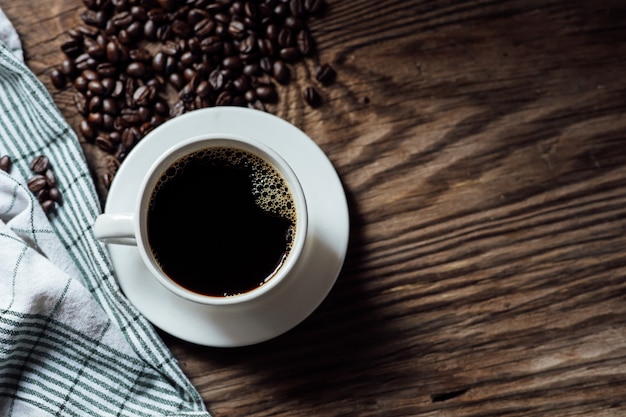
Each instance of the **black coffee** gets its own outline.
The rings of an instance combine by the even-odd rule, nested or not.
[[[247,292],[265,283],[281,266],[289,252],[296,232],[295,227],[296,213],[293,199],[283,178],[274,167],[261,158],[246,151],[219,147],[199,151],[178,160],[168,168],[154,188],[147,219],[149,245],[157,262],[165,274],[180,285],[196,293],[215,296],[226,296]]]

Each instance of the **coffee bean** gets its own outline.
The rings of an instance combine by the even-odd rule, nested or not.
[[[193,33],[201,39],[206,37],[210,35],[214,32],[215,27],[215,23],[212,19],[207,17],[199,21],[195,24],[193,28]]]
[[[277,99],[277,94],[275,88],[274,88],[269,85],[262,85],[257,87],[255,91],[258,97],[262,100],[266,102],[275,102]]]
[[[280,50],[279,53],[280,58],[287,62],[295,62],[301,58],[301,54],[299,49],[295,47],[288,47]]]
[[[314,15],[319,13],[323,11],[325,4],[324,0],[304,0],[305,9],[309,14]]]
[[[66,76],[71,78],[75,75],[77,70],[74,61],[70,59],[67,59],[63,60],[60,67],[60,71]]]
[[[57,184],[56,176],[54,174],[52,170],[53,169],[48,168],[45,172],[44,175],[46,179],[47,185],[50,187],[55,187]]]
[[[147,70],[146,65],[142,62],[133,62],[128,65],[126,69],[126,73],[132,77],[141,78],[145,77],[147,74]]]
[[[316,79],[321,83],[326,86],[332,84],[336,77],[336,71],[328,64],[326,63],[321,65],[316,68]]]
[[[288,84],[291,78],[291,73],[289,67],[281,60],[276,60],[273,64],[273,76],[279,83],[284,85]]]
[[[61,49],[68,57],[73,58],[77,57],[81,52],[82,49],[80,40],[75,39],[70,39],[62,43],[61,48]]]
[[[116,66],[110,63],[102,63],[97,65],[96,70],[98,74],[99,78],[111,78],[116,76],[117,70]]]
[[[97,80],[93,80],[88,82],[87,90],[96,95],[101,96],[104,92],[104,88],[101,82]]]
[[[38,155],[40,156],[37,156],[31,161],[30,166],[31,171],[37,174],[41,174],[43,173],[49,168],[50,164],[48,157],[47,157],[43,155]]]
[[[53,186],[49,189],[49,193],[48,196],[50,200],[59,203],[61,203],[62,199],[61,194],[58,188],[57,188]]]
[[[52,200],[47,200],[42,202],[41,201],[41,206],[45,213],[50,213],[55,210],[56,206],[54,201]]]
[[[181,20],[174,20],[171,24],[171,29],[174,34],[184,39],[189,37],[191,35],[192,31],[193,28],[191,27],[185,22]]]
[[[240,58],[237,56],[227,56],[222,62],[222,64],[224,68],[229,69],[236,71],[240,70],[242,66]]]
[[[298,49],[303,56],[309,56],[314,52],[315,48],[314,40],[312,36],[308,30],[304,29],[299,31],[296,38],[296,42]]]
[[[95,140],[95,144],[97,147],[105,152],[109,153],[113,152],[116,148],[114,144],[110,139],[108,136],[100,135],[98,136],[97,136]]]
[[[42,175],[38,174],[29,179],[27,183],[27,186],[30,191],[34,193],[38,192],[43,189],[47,186],[47,182],[45,177]]]
[[[102,113],[96,112],[94,112],[89,114],[87,119],[90,125],[93,126],[103,126],[103,117]]]
[[[320,106],[322,101],[321,97],[315,88],[311,87],[307,87],[304,92],[304,98],[307,104],[313,108],[319,107]]]
[[[116,115],[118,112],[117,101],[111,98],[105,98],[102,102],[102,111],[107,114],[112,115]]]
[[[86,119],[82,119],[79,125],[79,131],[83,137],[84,138],[89,142],[93,141],[95,138],[96,132],[92,125]]]
[[[64,73],[60,70],[56,68],[53,68],[50,72],[49,76],[52,84],[58,89],[61,89],[65,87],[67,81]]]
[[[88,106],[89,112],[98,112],[102,110],[102,104],[103,100],[102,97],[98,96],[92,96],[88,103]]]
[[[0,157],[0,170],[1,170],[8,173],[10,170],[12,162],[10,157],[7,155],[5,155]]]

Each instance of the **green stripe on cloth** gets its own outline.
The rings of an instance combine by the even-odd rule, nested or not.
[[[13,162],[10,174],[0,173],[0,416],[12,416],[209,416],[199,395],[153,328],[120,293],[106,248],[92,236],[92,224],[101,209],[82,150],[74,134],[58,111],[48,92],[34,75],[0,42],[0,155],[9,155]],[[29,162],[40,153],[49,157],[65,202],[48,219],[24,184],[31,175]]]

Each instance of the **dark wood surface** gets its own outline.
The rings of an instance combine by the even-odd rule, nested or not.
[[[626,2],[611,0],[410,1],[330,0],[327,15],[309,22],[319,43],[319,56],[294,68],[295,82],[282,90],[280,103],[268,109],[304,130],[324,149],[342,178],[350,204],[352,230],[347,260],[334,289],[316,312],[295,329],[271,341],[245,348],[219,349],[196,346],[162,335],[215,416],[624,416],[626,410]],[[48,87],[69,123],[78,126],[70,92],[52,88],[46,72],[61,61],[60,45],[67,30],[77,24],[82,5],[79,0],[0,1],[22,37],[28,65]],[[338,71],[336,84],[321,90],[326,103],[315,111],[304,105],[299,91],[313,82],[311,72],[316,62],[330,62]],[[94,171],[100,169],[102,158],[86,144],[85,149]]]

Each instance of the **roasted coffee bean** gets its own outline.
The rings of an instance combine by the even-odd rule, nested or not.
[[[252,63],[244,66],[243,71],[244,74],[250,77],[257,76],[260,72],[260,67],[258,63]]]
[[[58,188],[52,186],[50,187],[48,196],[50,200],[55,201],[53,202],[61,203],[62,199],[61,194]]]
[[[91,93],[99,96],[103,95],[104,91],[104,88],[102,84],[99,80],[91,80],[93,81],[89,81],[87,88]]]
[[[116,86],[116,81],[111,77],[107,77],[103,79],[102,79],[101,83],[103,88],[103,95],[105,96],[111,96]]]
[[[142,62],[132,62],[127,66],[126,71],[127,74],[133,77],[139,78],[143,78],[147,76],[147,74],[148,74],[146,65]]]
[[[7,155],[5,155],[0,157],[0,170],[1,170],[8,173],[10,170],[12,162],[10,157]]]
[[[41,203],[48,200],[52,200],[50,198],[50,192],[48,188],[44,188],[36,192],[38,202]]]
[[[152,56],[151,54],[147,49],[143,48],[136,48],[130,50],[128,55],[131,60],[146,63],[152,60]]]
[[[91,69],[87,69],[83,71],[81,75],[88,81],[98,80],[100,78],[98,73],[95,70]]]
[[[46,187],[47,187],[47,182],[45,176],[38,174],[29,179],[27,183],[27,186],[30,191],[34,193],[38,192]]]
[[[295,16],[302,16],[306,14],[305,4],[303,0],[290,0],[289,5],[291,13]]]
[[[56,68],[53,68],[50,72],[49,77],[53,86],[57,88],[57,89],[61,89],[65,87],[67,82],[67,80],[65,74],[60,70]]]
[[[129,26],[133,21],[133,17],[129,11],[122,11],[112,16],[111,20],[112,24],[118,28],[125,28]]]
[[[120,52],[115,42],[111,41],[107,43],[106,48],[106,56],[109,62],[116,63],[120,60]]]
[[[304,99],[308,105],[312,107],[312,108],[316,108],[320,106],[322,102],[321,96],[320,95],[316,89],[312,87],[307,87],[304,91]]]
[[[305,8],[308,13],[312,15],[318,14],[319,13],[323,11],[325,4],[324,0],[304,0]]]
[[[81,42],[76,39],[70,39],[64,42],[63,42],[61,46],[61,50],[70,58],[75,58],[81,53],[82,49]]]
[[[116,76],[117,70],[116,66],[110,63],[106,62],[106,63],[97,64],[96,71],[98,74],[100,78],[111,78]]]
[[[106,54],[106,46],[97,44],[93,45],[92,45],[86,49],[87,54],[91,57],[96,59],[104,57]]]
[[[118,111],[117,101],[111,98],[105,98],[102,102],[102,107],[101,107],[103,112],[110,115],[115,115],[119,112]]]
[[[138,106],[147,106],[151,104],[155,96],[156,92],[154,88],[146,85],[142,85],[133,93],[133,97],[134,103]]]
[[[195,24],[193,28],[193,33],[201,39],[206,37],[210,35],[214,32],[215,27],[215,23],[212,19],[207,17],[199,21]]]
[[[301,58],[301,54],[298,48],[294,47],[288,47],[280,50],[279,53],[280,58],[287,62],[295,62]]]
[[[243,22],[239,20],[232,20],[229,24],[228,28],[228,32],[233,38],[238,39],[244,36],[246,28]]]
[[[76,66],[74,61],[70,59],[67,59],[63,60],[60,67],[60,71],[65,75],[70,78],[74,76],[75,75],[77,71]]]
[[[207,97],[211,92],[211,87],[210,83],[206,80],[202,80],[196,85],[195,90],[196,95],[202,98]]]
[[[223,88],[225,80],[224,81],[224,76],[222,72],[216,69],[217,70],[212,71],[209,76],[209,82],[211,86],[214,90],[220,90]]]
[[[276,60],[273,64],[273,76],[279,83],[284,85],[288,84],[291,78],[291,73],[289,67],[281,60]]]
[[[332,84],[336,77],[336,71],[328,64],[326,63],[321,65],[316,68],[316,79],[321,83],[326,86]]]
[[[308,56],[312,54],[315,50],[315,46],[313,37],[308,30],[304,29],[299,31],[296,38],[296,42],[298,49],[303,56]]]
[[[77,110],[81,115],[85,116],[88,112],[87,101],[84,95],[80,93],[76,92],[73,97],[75,106]]]
[[[236,56],[227,56],[222,62],[223,67],[230,70],[239,71],[242,67],[241,61],[239,57],[235,55]]]
[[[53,169],[48,168],[45,172],[44,175],[46,179],[47,185],[50,187],[55,187],[57,184],[56,176],[55,175],[52,170]]]
[[[109,153],[113,152],[116,148],[115,144],[112,142],[108,136],[98,135],[95,140],[95,145],[100,149],[105,152]]]
[[[277,98],[277,94],[275,88],[274,88],[270,85],[262,85],[257,87],[255,91],[259,99],[266,102],[275,102]]]
[[[244,75],[242,75],[232,80],[232,85],[235,90],[240,93],[243,93],[249,89],[250,85],[250,81],[248,77]]]
[[[89,99],[88,106],[89,112],[98,112],[102,110],[102,104],[103,100],[101,96],[93,96]]]
[[[96,132],[91,124],[85,119],[82,119],[79,125],[79,131],[83,137],[85,139],[89,142],[91,142],[95,139]]]
[[[43,173],[49,168],[50,164],[48,157],[47,157],[43,155],[38,155],[40,156],[37,156],[31,161],[30,166],[31,171],[37,174],[41,174]]]
[[[42,202],[41,201],[41,206],[45,213],[50,213],[54,211],[56,207],[55,202],[52,200],[47,200]]]
[[[145,22],[144,27],[144,36],[146,40],[151,41],[155,41],[157,38],[157,27],[156,23],[152,20],[149,20]]]
[[[297,31],[303,28],[304,26],[304,22],[299,17],[295,16],[288,16],[284,21],[285,26],[293,31]]]
[[[185,80],[183,76],[179,73],[176,72],[169,75],[169,82],[175,89],[180,90],[185,84]]]
[[[171,29],[174,34],[184,39],[188,38],[191,34],[193,30],[193,28],[189,26],[189,24],[182,20],[174,20],[171,24]]]
[[[128,35],[132,40],[136,40],[140,39],[144,31],[144,25],[140,22],[138,21],[134,21],[136,22],[131,23],[125,31],[129,34]]]
[[[113,88],[110,94],[110,96],[114,98],[118,98],[122,96],[124,92],[124,84],[122,81],[116,80]]]
[[[267,73],[269,73],[273,71],[273,63],[270,57],[264,57],[260,59],[259,63],[260,69]]]
[[[155,73],[165,73],[165,66],[167,61],[167,57],[164,52],[160,51],[154,55],[152,62],[152,68]]]
[[[102,113],[96,112],[89,114],[87,119],[89,123],[93,126],[102,126],[103,124],[103,117]]]

